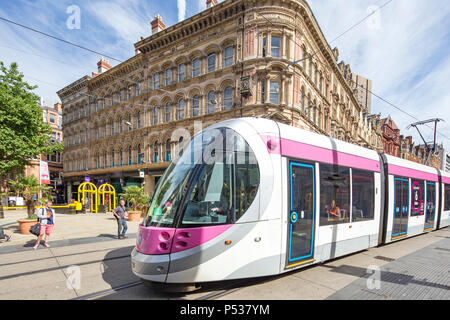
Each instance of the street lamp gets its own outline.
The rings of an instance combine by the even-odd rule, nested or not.
[[[299,60],[291,62],[286,66],[284,71],[286,71],[290,66],[301,62],[305,60],[307,60],[313,58],[316,54],[318,52],[314,53],[315,54],[308,56],[310,57],[303,58]]]

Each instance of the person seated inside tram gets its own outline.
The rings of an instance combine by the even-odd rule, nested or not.
[[[326,213],[327,213],[329,218],[341,218],[341,211],[340,209],[336,204],[335,200],[332,200],[330,205],[326,206]]]

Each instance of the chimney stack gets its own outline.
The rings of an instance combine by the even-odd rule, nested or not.
[[[218,4],[218,1],[216,0],[206,0],[206,4],[208,9]]]
[[[166,27],[162,20],[162,18],[159,14],[157,15],[156,15],[154,20],[151,22],[152,30],[152,35],[153,35],[165,29]]]
[[[109,61],[105,59],[102,57],[100,61],[97,63],[98,69],[98,73],[101,74],[104,72],[105,72],[112,68],[109,64]]]

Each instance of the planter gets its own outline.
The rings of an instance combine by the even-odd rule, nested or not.
[[[30,227],[38,223],[38,220],[17,220],[19,224],[21,234],[28,235],[32,235],[29,231]]]
[[[139,211],[130,211],[132,212],[128,212],[128,221],[133,222],[139,222],[141,219],[141,212]]]

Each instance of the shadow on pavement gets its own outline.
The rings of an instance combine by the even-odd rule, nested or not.
[[[411,275],[381,270],[381,281],[404,286],[411,284],[447,290],[450,290],[450,286],[443,284],[427,281],[427,279],[419,280],[421,279],[416,279],[414,275]],[[342,265],[338,267],[324,265],[324,267],[331,269],[331,272],[334,272],[348,275],[357,276],[360,278],[367,278],[371,276],[371,274],[367,272],[367,269],[353,266],[346,265]]]
[[[96,237],[106,238],[117,239],[117,236],[112,234],[100,234]]]

